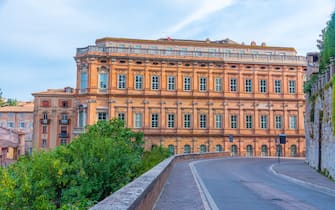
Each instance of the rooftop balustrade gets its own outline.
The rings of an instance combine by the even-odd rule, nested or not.
[[[190,59],[199,60],[203,59],[210,60],[215,60],[217,59],[228,62],[241,62],[258,63],[279,64],[302,65],[306,65],[306,57],[302,56],[275,55],[259,54],[234,53],[226,52],[214,52],[194,51],[172,50],[157,49],[137,48],[131,48],[109,47],[89,46],[84,48],[77,48],[77,52],[76,56],[79,57],[87,55],[96,55],[109,56],[114,55],[140,57],[144,55],[153,56],[163,58],[167,58],[171,57],[181,59]]]

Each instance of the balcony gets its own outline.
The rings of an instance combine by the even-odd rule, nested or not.
[[[61,119],[63,120],[59,120],[59,124],[64,125],[68,125],[70,122],[70,120],[68,119]]]
[[[45,125],[50,123],[50,119],[40,119],[40,123]]]
[[[66,132],[62,132],[59,134],[59,138],[68,138],[69,136],[70,135]]]

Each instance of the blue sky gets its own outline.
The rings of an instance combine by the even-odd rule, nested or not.
[[[109,36],[116,37],[155,39],[166,37],[186,39],[204,39],[208,38],[212,40],[229,38],[235,41],[249,43],[254,40],[258,44],[264,42],[272,46],[280,46],[295,47],[300,55],[304,55],[308,52],[317,50],[316,41],[320,32],[325,26],[335,8],[335,0],[191,0],[101,0],[97,1],[87,0],[0,0],[0,87],[5,98],[15,98],[19,100],[33,100],[31,93],[53,88],[62,88],[66,86],[75,87],[76,70],[74,58],[76,48],[94,44],[95,39]]]

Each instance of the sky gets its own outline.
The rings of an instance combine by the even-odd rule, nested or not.
[[[228,38],[240,43],[244,42],[248,45],[252,40],[258,44],[265,42],[271,46],[295,47],[299,55],[304,55],[308,52],[317,51],[316,42],[321,31],[325,26],[335,8],[335,0],[192,0],[101,0],[97,1],[87,0],[0,0],[0,87],[3,93],[3,97],[26,101],[33,100],[31,93],[43,91],[48,89],[61,88],[68,86],[75,87],[76,73],[76,67],[74,59],[76,48],[84,47],[94,44],[96,39],[104,37],[117,37],[147,39],[156,39],[169,37],[180,39],[220,40]]]

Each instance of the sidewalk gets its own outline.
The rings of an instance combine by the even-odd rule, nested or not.
[[[335,182],[317,172],[316,170],[312,168],[303,160],[297,160],[299,159],[295,160],[292,160],[288,161],[282,160],[281,163],[274,164],[272,167],[272,171],[278,175],[291,181],[309,186],[310,187],[318,189],[322,191],[330,193],[334,195],[335,195]]]
[[[202,202],[200,193],[195,181],[194,181],[192,172],[189,165],[190,161],[181,161],[183,162],[176,163],[169,176],[167,180],[161,195],[154,208],[156,210],[176,210],[174,209],[183,210],[204,210],[203,204]]]

